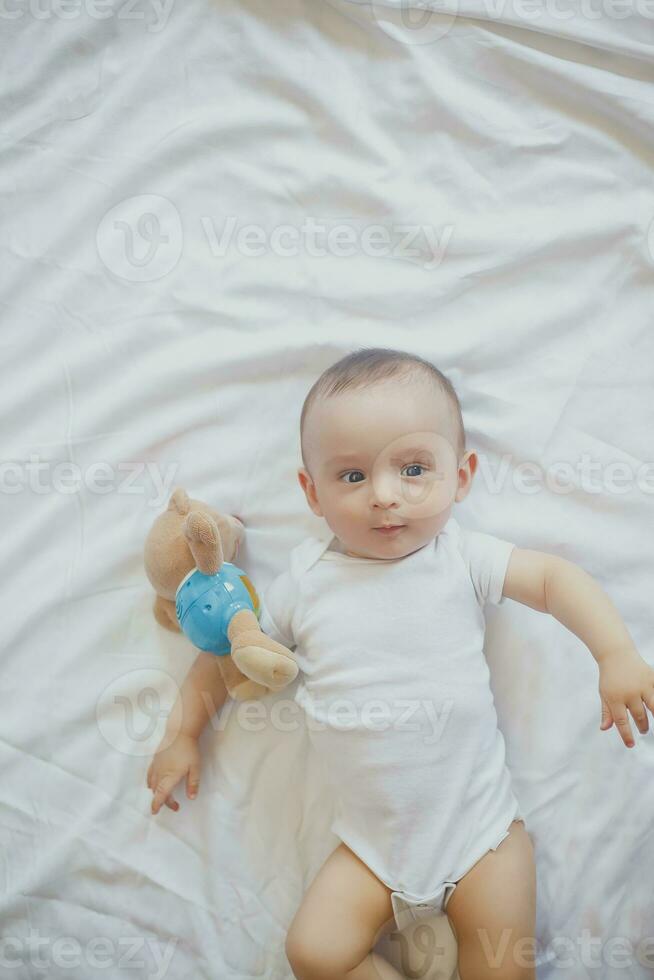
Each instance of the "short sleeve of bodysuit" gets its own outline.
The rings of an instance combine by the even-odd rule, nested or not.
[[[502,591],[511,552],[515,546],[513,543],[485,532],[473,531],[459,526],[459,547],[472,581],[479,603],[483,606],[486,602],[500,604],[503,600]]]
[[[297,587],[295,579],[290,568],[277,575],[265,590],[261,599],[261,608],[259,622],[261,629],[274,640],[292,650],[296,645],[292,624],[297,598]]]

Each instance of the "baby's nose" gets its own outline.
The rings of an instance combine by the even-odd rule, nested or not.
[[[399,498],[397,490],[388,483],[378,485],[373,488],[373,504],[386,509],[390,507],[398,506]]]

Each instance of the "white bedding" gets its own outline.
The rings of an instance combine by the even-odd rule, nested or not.
[[[295,686],[247,714],[230,702],[203,735],[203,779],[198,800],[152,818],[145,773],[175,691],[195,655],[185,641],[156,627],[141,559],[144,535],[175,484],[243,518],[248,536],[238,559],[263,591],[295,542],[324,525],[308,511],[296,479],[298,410],[321,369],[358,344],[400,347],[433,359],[459,389],[470,442],[484,458],[473,493],[456,511],[461,523],[576,560],[597,577],[620,609],[644,658],[654,664],[651,605],[654,535],[652,274],[654,243],[652,39],[654,12],[643,0],[632,5],[552,3],[530,18],[519,4],[467,0],[418,27],[391,3],[193,0],[174,5],[8,2],[0,15],[1,367],[3,589],[0,742],[0,975],[9,977],[290,978],[283,938],[302,893],[337,842],[330,834],[331,801],[311,760],[301,714],[275,714]],[[487,654],[515,787],[537,850],[539,978],[645,978],[654,967],[654,736],[651,731],[627,751],[614,728],[601,733],[596,664],[583,644],[552,619],[512,602],[488,613]],[[428,962],[428,980],[445,977],[452,938],[445,919],[437,924],[449,952]],[[576,477],[559,493],[541,479],[566,461]],[[585,455],[595,469],[594,490],[581,488],[578,465]],[[527,461],[536,464],[529,494],[516,485]]]

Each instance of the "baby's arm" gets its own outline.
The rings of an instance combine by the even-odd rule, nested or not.
[[[151,806],[152,813],[156,814],[164,803],[172,810],[177,810],[179,805],[172,795],[173,790],[181,778],[186,777],[186,790],[188,798],[193,798],[197,795],[200,779],[200,756],[198,739],[207,722],[227,699],[227,692],[222,677],[217,656],[211,653],[200,652],[188,672],[169,716],[164,736],[148,769],[146,781],[153,794]]]
[[[611,600],[594,578],[577,565],[556,555],[515,547],[511,553],[503,586],[503,595],[543,612],[551,614],[585,643],[599,666],[599,689],[602,702],[601,730],[608,730],[614,721],[627,747],[632,747],[634,743],[626,708],[630,711],[640,732],[645,733],[649,730],[648,719],[643,703],[654,713],[654,670],[641,658],[621,617]]]
[[[227,697],[227,691],[222,677],[218,657],[212,653],[200,652],[196,658],[184,680],[177,698],[170,713],[166,730],[170,733],[182,733],[198,739],[207,722],[223,704]]]

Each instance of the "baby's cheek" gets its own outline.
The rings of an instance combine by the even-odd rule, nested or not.
[[[361,521],[361,508],[353,499],[340,505],[337,512],[337,516],[342,524],[350,527],[355,523]]]
[[[408,484],[403,489],[403,497],[412,519],[420,519],[435,518],[447,511],[454,501],[458,485],[457,475],[440,473],[427,480]]]

